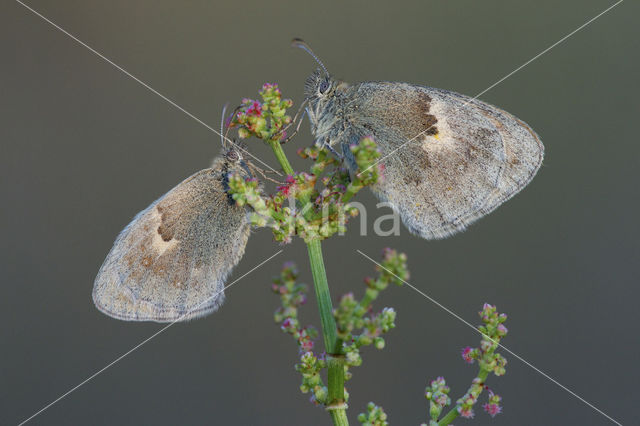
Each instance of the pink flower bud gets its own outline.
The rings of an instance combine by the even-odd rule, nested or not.
[[[469,407],[464,407],[466,408],[459,407],[458,410],[460,414],[461,417],[466,418],[472,418],[474,417],[474,413],[472,409]]]
[[[483,405],[483,409],[490,415],[494,417],[502,412],[502,408],[500,405],[492,403],[487,403]]]
[[[474,354],[474,349],[468,346],[464,348],[463,347],[461,354],[463,359],[466,363],[470,364],[474,363],[474,358],[475,352]]]

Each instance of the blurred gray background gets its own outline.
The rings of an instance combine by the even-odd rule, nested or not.
[[[475,325],[483,302],[492,302],[509,315],[506,346],[623,424],[637,424],[640,347],[638,269],[640,229],[638,225],[640,149],[636,128],[640,111],[638,2],[626,1],[481,97],[527,121],[541,135],[547,151],[545,163],[534,181],[520,194],[462,234],[443,241],[428,242],[407,234],[383,239],[372,234],[360,238],[356,221],[347,236],[323,244],[333,298],[347,291],[363,292],[362,278],[373,273],[372,264],[354,251],[358,248],[376,259],[387,245],[408,253],[412,284]],[[207,166],[220,147],[217,136],[14,1],[0,4],[0,221],[1,227],[0,286],[0,424],[17,424],[162,328],[161,324],[120,322],[97,312],[90,299],[93,280],[117,233],[142,209],[188,175]],[[218,127],[222,104],[254,96],[263,82],[275,82],[299,105],[305,78],[315,67],[310,56],[288,46],[293,36],[306,38],[334,75],[353,82],[365,80],[406,81],[475,95],[614,3],[605,0],[535,1],[318,2],[308,5],[298,2],[32,1],[28,4],[212,126]],[[295,343],[273,324],[272,313],[279,303],[268,285],[285,260],[296,260],[307,284],[311,279],[303,243],[295,240],[281,255],[230,288],[223,309],[207,318],[171,327],[33,419],[30,424],[151,424],[328,425],[329,416],[300,393]],[[348,385],[352,423],[370,400],[383,405],[393,426],[426,422],[427,402],[422,394],[428,381],[441,374],[448,380],[454,401],[464,393],[477,368],[462,363],[459,348],[479,342],[478,334],[407,287],[391,287],[375,307],[392,306],[398,311],[397,328],[388,333],[384,351],[369,348]],[[492,420],[478,407],[474,421],[458,420],[454,424],[530,425],[611,424],[607,419],[507,353],[507,375],[487,382],[503,399],[505,413]],[[233,277],[238,277],[278,250],[268,230],[256,230]],[[314,297],[303,311],[303,320],[318,324]],[[288,153],[311,141],[306,123]],[[255,142],[251,151],[275,166],[268,149]],[[359,198],[375,213],[375,199],[367,193]]]

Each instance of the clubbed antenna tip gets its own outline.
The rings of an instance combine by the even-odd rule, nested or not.
[[[314,59],[320,66],[327,76],[328,78],[329,74],[325,66],[315,54],[307,43],[303,40],[299,38],[294,38],[291,43],[292,48],[293,47],[300,48],[304,50],[311,55]]]

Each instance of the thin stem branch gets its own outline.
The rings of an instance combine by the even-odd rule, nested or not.
[[[448,425],[459,416],[458,405],[457,403],[442,419],[438,421],[438,426],[444,426]],[[490,371],[480,368],[479,372],[477,376],[481,383],[484,383],[490,372]]]
[[[448,425],[459,416],[459,413],[457,409],[457,405],[456,405],[438,422],[438,426],[443,426]]]

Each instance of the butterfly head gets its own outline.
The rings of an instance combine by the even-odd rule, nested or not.
[[[234,141],[222,148],[221,156],[224,161],[225,165],[224,169],[230,172],[238,172],[248,177],[252,177],[251,169],[252,165],[244,153],[247,153],[246,145],[238,141]]]
[[[305,102],[307,105],[306,111],[311,122],[312,132],[316,138],[316,143],[320,145],[324,145],[330,137],[331,130],[334,130],[337,119],[336,109],[341,102],[334,102],[342,94],[344,94],[349,85],[342,81],[336,79],[331,76],[324,65],[306,43],[300,39],[293,39],[292,46],[303,49],[312,56],[319,66],[317,70],[309,76],[305,84]]]
[[[305,83],[305,97],[310,100],[320,100],[328,98],[334,91],[337,85],[337,81],[328,74],[324,73],[321,69],[318,69],[308,77]]]
[[[231,147],[223,149],[223,156],[229,163],[234,164],[241,164],[244,160],[241,150],[237,146],[233,145]]]
[[[304,90],[306,102],[308,102],[308,112],[312,121],[316,118],[320,111],[324,110],[335,94],[340,82],[331,77],[320,69],[318,69],[308,77],[305,83],[305,90]]]

